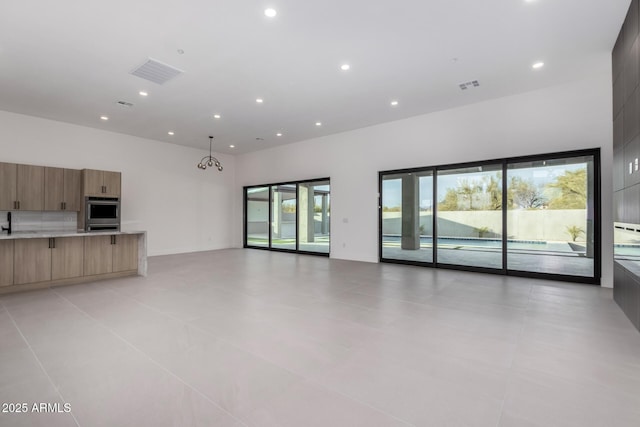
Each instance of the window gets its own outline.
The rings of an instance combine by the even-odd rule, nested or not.
[[[433,173],[430,170],[383,175],[382,185],[383,189],[382,194],[381,218],[382,222],[382,257],[388,259],[412,261],[427,263],[433,263],[433,235],[432,231],[433,201]]]
[[[574,152],[522,157],[456,165],[448,165],[380,172],[380,261],[394,262],[535,277],[542,277],[589,283],[600,283],[600,199],[599,150],[583,150]],[[621,237],[617,253],[630,252],[631,245]],[[618,226],[617,234],[621,236],[627,231]]]
[[[244,246],[248,248],[258,248],[314,254],[328,255],[330,250],[330,183],[329,178],[314,180],[244,187],[245,211],[245,237]]]

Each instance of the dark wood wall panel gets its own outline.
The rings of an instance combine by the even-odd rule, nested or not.
[[[613,170],[613,214],[615,222],[640,224],[640,150],[640,0],[632,0],[612,53],[613,117],[613,145],[614,149]],[[640,330],[640,277],[615,260],[614,265],[614,299],[634,325]]]

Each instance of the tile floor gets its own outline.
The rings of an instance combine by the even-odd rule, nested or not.
[[[640,336],[613,301],[611,291],[597,287],[386,264],[372,264],[252,250],[227,250],[150,258],[149,275],[0,297],[0,403],[69,403],[71,413],[0,413],[0,426],[333,426],[640,426]]]

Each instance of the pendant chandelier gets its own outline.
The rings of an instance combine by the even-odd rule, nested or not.
[[[210,142],[210,152],[208,156],[204,156],[200,161],[197,166],[200,169],[205,170],[209,167],[213,167],[213,166],[217,167],[218,171],[222,171],[223,168],[219,160],[212,156],[212,146],[213,136],[209,136]]]

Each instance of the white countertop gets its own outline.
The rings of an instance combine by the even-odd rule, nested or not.
[[[109,235],[145,234],[146,234],[146,231],[93,231],[89,232],[81,231],[36,231],[30,232],[21,231],[17,232],[14,232],[10,235],[3,231],[0,235],[0,240],[21,239],[49,238],[66,237],[81,237],[86,236]]]

